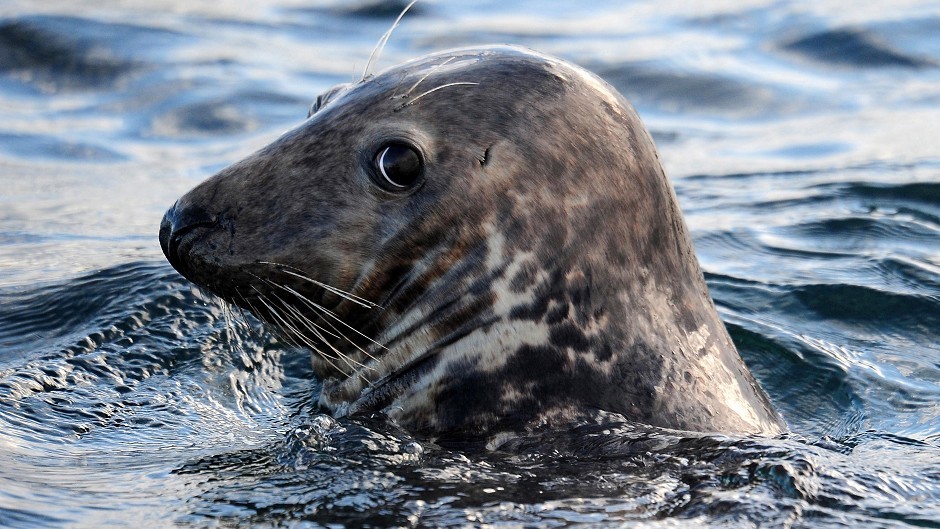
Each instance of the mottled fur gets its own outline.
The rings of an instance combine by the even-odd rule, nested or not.
[[[332,310],[336,317],[385,347],[355,335],[306,337],[353,360],[344,364],[315,355],[315,371],[325,380],[321,403],[337,415],[381,409],[405,427],[432,436],[480,435],[576,421],[604,410],[639,422],[685,430],[776,434],[783,426],[737,353],[711,302],[682,217],[651,140],[629,103],[596,76],[564,62],[520,48],[494,47],[447,52],[419,59],[330,93],[310,119],[256,154],[220,172],[187,194],[166,214],[163,239],[171,261],[187,277],[276,324],[273,312],[291,310],[321,324],[329,318],[257,277],[264,277]],[[426,167],[424,186],[402,197],[374,186],[368,174],[377,149],[390,140],[405,140],[420,148]],[[373,310],[284,272],[289,269],[380,304]],[[264,295],[273,307],[251,300]]]

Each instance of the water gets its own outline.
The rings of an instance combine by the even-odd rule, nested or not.
[[[380,420],[335,421],[318,413],[310,399],[318,390],[305,352],[289,348],[259,326],[234,323],[218,302],[181,279],[163,260],[155,237],[162,213],[183,191],[300,122],[318,92],[358,77],[377,38],[388,28],[401,5],[298,1],[242,2],[5,0],[0,7],[0,525],[11,527],[188,526],[633,526],[940,527],[940,38],[940,4],[933,2],[712,2],[692,10],[686,1],[577,3],[421,2],[392,39],[380,62],[385,66],[450,46],[514,42],[567,58],[601,74],[631,99],[653,133],[689,224],[713,295],[740,351],[790,425],[791,434],[779,440],[677,435],[626,426],[538,434],[492,453],[435,447]]]

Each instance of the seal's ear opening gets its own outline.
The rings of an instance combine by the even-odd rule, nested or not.
[[[314,115],[324,104],[324,96],[322,95],[318,95],[314,103],[310,107],[307,116],[308,119]]]
[[[349,84],[343,83],[345,84],[336,85],[325,92],[317,96],[316,100],[310,107],[307,116],[308,119],[329,103],[339,93],[349,87]]]
[[[478,159],[481,167],[486,167],[490,163],[491,159],[491,151],[493,147],[492,145],[484,150],[482,154]]]

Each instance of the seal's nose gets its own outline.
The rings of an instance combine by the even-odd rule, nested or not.
[[[186,260],[181,251],[181,246],[185,236],[189,233],[200,228],[210,227],[216,225],[216,219],[203,208],[193,205],[181,206],[179,201],[167,211],[162,220],[160,227],[159,236],[161,247],[167,259],[176,270],[185,275]]]

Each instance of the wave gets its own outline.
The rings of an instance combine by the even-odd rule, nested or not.
[[[936,63],[930,60],[898,51],[868,31],[857,28],[837,28],[807,35],[783,42],[779,46],[782,50],[800,55],[811,60],[828,64],[861,68],[888,67],[915,68],[936,67]]]

